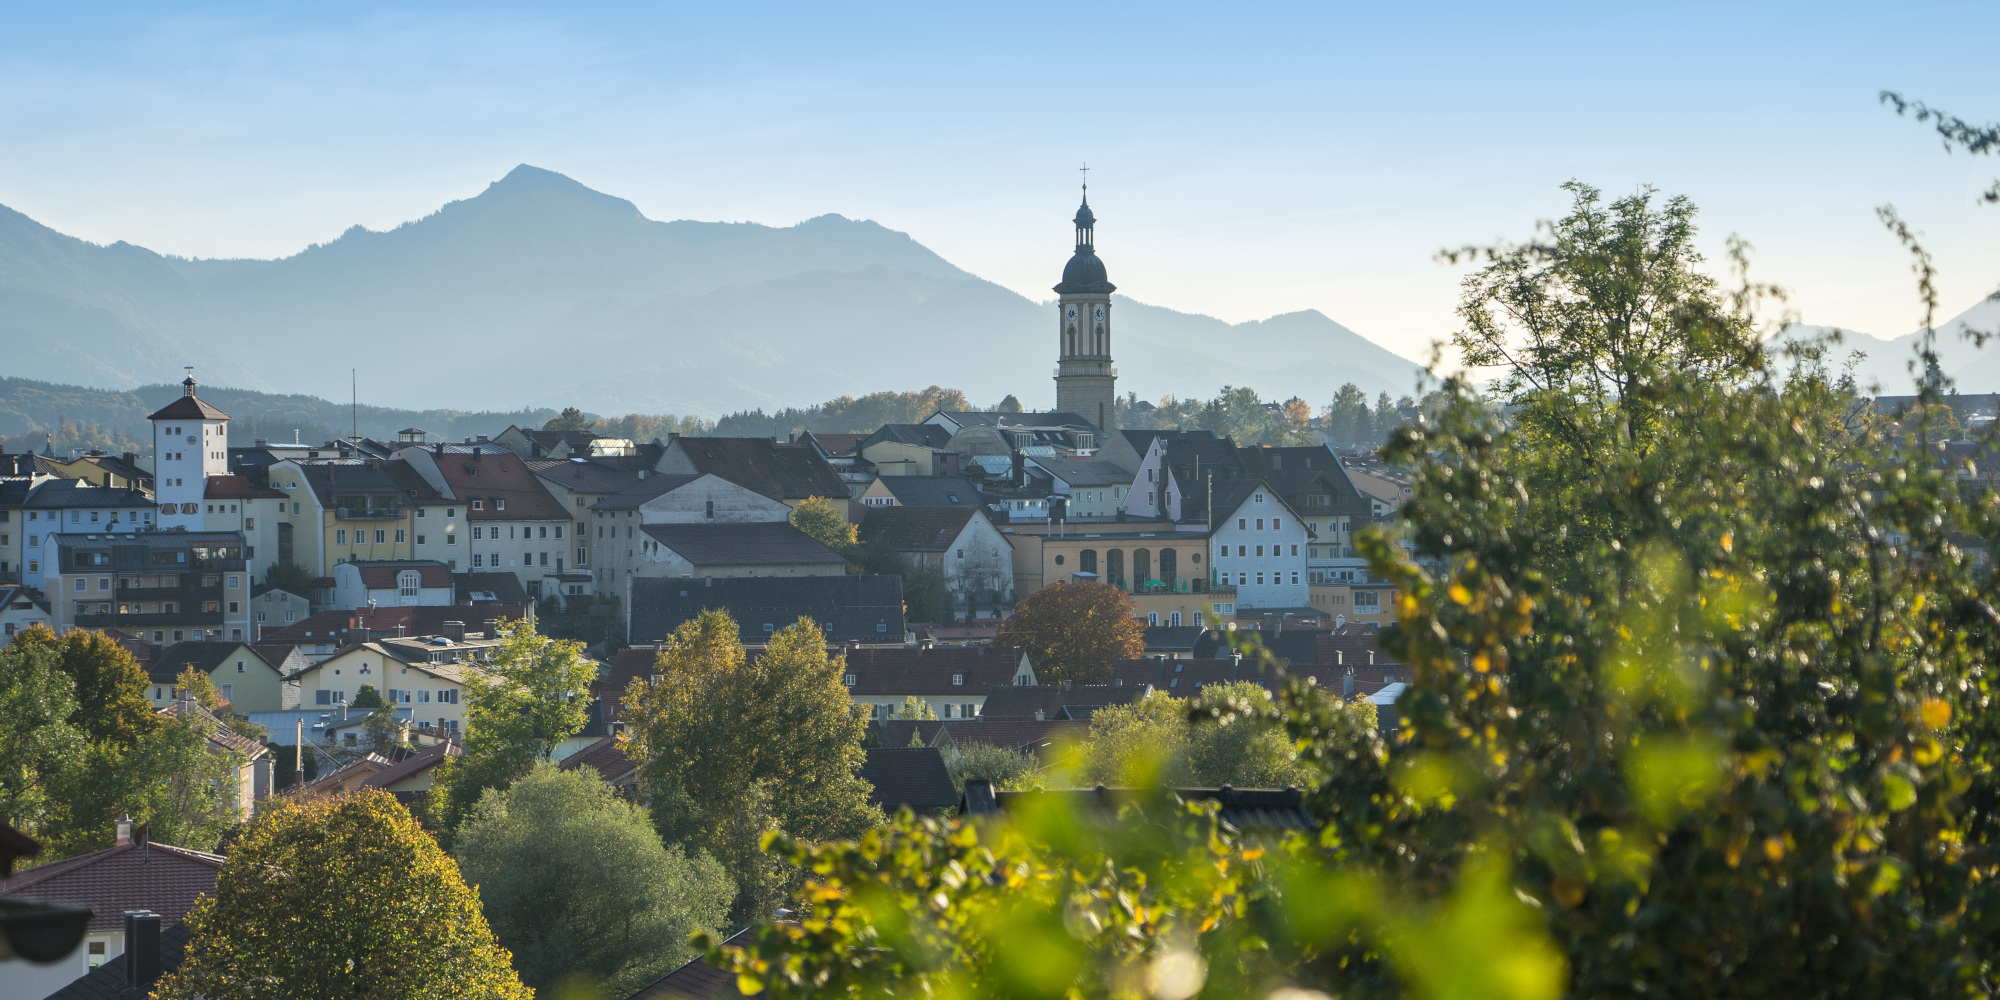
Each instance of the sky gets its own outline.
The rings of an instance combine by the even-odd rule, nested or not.
[[[2000,119],[2000,85],[1963,39],[1988,35],[1996,4],[1117,4],[620,4],[485,5],[22,3],[0,1],[0,202],[72,236],[198,257],[284,257],[357,225],[383,230],[474,194],[524,161],[633,201],[650,218],[794,223],[829,211],[902,230],[964,269],[1044,301],[1067,256],[1081,166],[1088,163],[1099,250],[1121,291],[1143,302],[1240,321],[1312,308],[1415,360],[1452,331],[1460,268],[1438,262],[1441,248],[1525,239],[1567,205],[1560,184],[1578,178],[1616,197],[1646,185],[1696,202],[1712,260],[1733,232],[1756,247],[1753,276],[1787,287],[1798,320],[1896,337],[1921,321],[1906,257],[1875,216],[1891,203],[1921,232],[1942,268],[1943,313],[1959,313],[2000,284],[2000,209],[1975,197],[2000,173],[2000,158],[1947,154],[1931,131],[1878,102],[1888,88],[1980,122]]]

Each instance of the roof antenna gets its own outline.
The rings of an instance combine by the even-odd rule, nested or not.
[[[352,439],[358,442],[359,438],[358,431],[358,369],[351,368],[351,424]]]

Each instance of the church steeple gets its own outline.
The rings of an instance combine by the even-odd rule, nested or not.
[[[1094,248],[1095,215],[1088,203],[1086,183],[1081,204],[1074,218],[1075,249],[1063,272],[1062,281],[1052,289],[1059,294],[1059,364],[1056,376],[1058,411],[1076,414],[1111,436],[1115,430],[1115,377],[1110,350],[1110,294],[1116,290]]]

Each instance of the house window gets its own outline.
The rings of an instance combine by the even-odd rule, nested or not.
[[[951,684],[954,686],[963,686],[964,682],[964,673],[954,673],[951,678]]]
[[[1371,614],[1379,612],[1379,592],[1371,590],[1353,592],[1353,605],[1357,613]]]
[[[1182,623],[1182,614],[1178,611],[1174,611],[1169,614],[1168,624],[1172,627],[1179,627]]]
[[[482,527],[478,526],[474,526],[472,529],[472,537],[476,540],[481,540],[484,536]]]
[[[495,510],[504,511],[506,508],[506,502],[505,498],[494,498],[495,506]]]
[[[1202,627],[1204,624],[1204,612],[1197,610],[1192,614],[1192,624],[1196,627]]]
[[[484,509],[483,503],[483,499],[472,499],[470,510],[479,511]]]
[[[419,533],[421,534],[416,535],[416,539],[415,544],[421,546],[427,544],[426,535]]]
[[[961,718],[973,718],[976,714],[977,706],[971,703],[964,703],[959,706]]]
[[[1147,615],[1147,622],[1148,626],[1157,627],[1160,623],[1160,615],[1156,612],[1149,612]]]
[[[483,567],[484,556],[481,554],[475,554],[472,558],[472,564],[474,568],[479,568]]]
[[[446,540],[446,545],[456,545],[456,536],[452,529],[448,528]]]
[[[1264,502],[1264,496],[1261,492],[1254,495],[1254,502],[1260,503]]]
[[[374,534],[374,541],[378,544],[386,543],[386,531],[383,529],[375,529]]]
[[[323,689],[315,692],[315,703],[321,705],[329,705],[333,703],[332,691]]]
[[[399,574],[399,596],[405,598],[415,598],[419,596],[420,590],[420,574],[415,571],[406,570]]]
[[[1243,530],[1247,530],[1247,519],[1243,518],[1238,518],[1238,527],[1239,531]]]
[[[712,520],[715,516],[715,503],[712,499],[705,502],[705,517]]]
[[[405,529],[399,528],[395,530],[395,542],[400,545],[406,541],[406,533]]]
[[[427,509],[419,507],[416,511],[416,517],[421,519],[427,517]]]
[[[856,683],[856,674],[852,673],[845,673],[843,681],[844,685],[850,687],[854,686]]]
[[[342,545],[346,544],[346,533],[345,529],[337,529],[336,534],[336,544]]]

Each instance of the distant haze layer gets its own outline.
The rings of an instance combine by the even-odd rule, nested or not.
[[[204,382],[345,399],[352,368],[367,402],[476,409],[575,405],[596,413],[661,412],[714,416],[740,409],[804,404],[839,395],[940,384],[961,389],[977,403],[1015,394],[1032,407],[1053,402],[1054,309],[967,273],[908,237],[873,223],[826,215],[789,227],[645,219],[631,203],[525,164],[478,195],[384,233],[353,227],[336,240],[279,260],[193,260],[165,257],[124,242],[102,247],[61,235],[16,212],[0,208],[0,337],[11,347],[14,376],[117,389],[164,381],[192,364]],[[1112,315],[1121,389],[1144,397],[1210,395],[1225,384],[1254,387],[1267,398],[1301,397],[1322,406],[1344,382],[1398,396],[1414,391],[1421,368],[1312,310],[1236,325],[1120,298]],[[1047,270],[1053,284],[1068,256],[1067,206],[1052,206]],[[1100,246],[1117,282],[1117,246]]]

